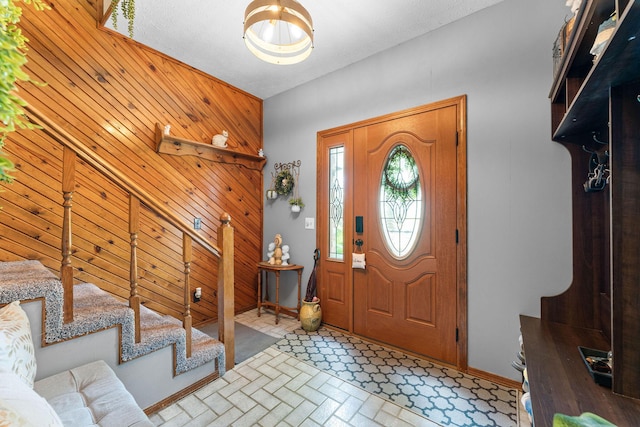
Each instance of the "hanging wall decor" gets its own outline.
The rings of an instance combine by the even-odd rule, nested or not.
[[[271,175],[272,179],[271,180],[271,184],[269,188],[268,190],[267,188],[266,195],[267,199],[272,200],[276,199],[278,196],[278,194],[275,188],[275,183],[276,177],[275,179],[275,175],[272,171]]]
[[[294,184],[294,180],[293,176],[289,170],[285,169],[280,172],[276,175],[275,184],[275,188],[276,192],[280,195],[285,195],[285,196],[290,194],[293,188]]]
[[[301,160],[285,163],[275,163],[274,168],[276,173],[275,180],[275,190],[280,195],[287,196],[293,192],[296,182],[299,176]]]
[[[305,206],[302,199],[299,195],[299,185],[300,165],[300,161],[298,161],[298,166],[293,168],[292,168],[295,175],[295,181],[296,185],[294,186],[294,190],[292,198],[288,200],[292,212],[297,213]]]

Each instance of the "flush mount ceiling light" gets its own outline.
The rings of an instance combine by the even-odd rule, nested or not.
[[[284,65],[294,64],[302,61],[310,55],[313,48],[313,24],[309,13],[301,4],[293,0],[253,0],[245,10],[244,29],[244,38],[246,46],[255,56],[269,63]]]

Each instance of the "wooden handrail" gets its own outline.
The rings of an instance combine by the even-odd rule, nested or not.
[[[64,146],[68,146],[84,160],[107,177],[122,189],[137,197],[147,206],[164,219],[170,222],[182,232],[188,235],[205,249],[219,258],[221,253],[220,249],[196,232],[178,216],[166,208],[164,204],[148,193],[125,175],[121,173],[104,159],[52,121],[46,116],[29,104],[25,109],[30,120],[34,123],[42,127],[44,131]]]
[[[183,233],[184,292],[184,310],[183,325],[186,331],[187,345],[187,357],[191,357],[191,335],[192,319],[190,311],[190,269],[192,258],[192,246],[194,241],[219,259],[218,297],[219,301],[219,340],[225,344],[226,369],[231,370],[234,365],[234,250],[233,229],[230,224],[231,219],[228,214],[223,214],[218,232],[218,241],[222,243],[223,251],[192,230],[191,226],[165,207],[165,206],[77,139],[29,104],[25,109],[31,122],[38,125],[51,137],[63,146],[63,171],[62,186],[64,214],[63,221],[61,278],[64,290],[63,322],[67,323],[73,321],[73,268],[71,264],[72,247],[71,213],[73,192],[75,185],[75,173],[76,157],[81,158],[123,190],[129,194],[129,229],[131,249],[130,272],[130,286],[131,290],[129,303],[135,314],[135,341],[140,343],[140,297],[137,290],[138,284],[137,248],[138,242],[140,202],[144,204],[160,217],[169,222]]]

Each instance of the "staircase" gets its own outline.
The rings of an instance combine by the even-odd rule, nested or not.
[[[89,283],[74,285],[74,320],[68,323],[63,323],[63,289],[62,282],[38,261],[18,261],[0,263],[0,305],[17,300],[24,302],[29,301],[42,300],[42,348],[90,334],[114,328],[118,330],[119,353],[115,356],[117,363],[128,362],[167,347],[173,347],[173,376],[193,370],[210,362],[214,362],[213,367],[220,377],[225,374],[225,352],[223,343],[193,328],[191,356],[187,358],[186,333],[180,321],[170,316],[160,315],[142,306],[140,319],[141,331],[141,342],[135,343],[134,312],[128,306],[126,301],[119,300],[110,294]],[[148,390],[153,383],[154,378],[148,378],[149,382],[142,389]],[[92,351],[81,346],[73,351]],[[135,396],[138,401],[145,401],[145,396]],[[104,358],[113,358],[113,355],[104,354]],[[208,374],[213,373],[209,367]]]
[[[47,359],[46,370],[62,366],[62,360],[76,358],[81,354],[94,359],[113,358],[110,364],[141,406],[150,412],[232,369],[234,365],[234,233],[229,215],[222,213],[218,230],[218,247],[199,234],[163,204],[109,164],[89,147],[31,106],[26,106],[29,118],[49,138],[62,146],[62,195],[55,190],[63,208],[62,233],[59,245],[62,256],[59,277],[39,261],[27,260],[0,263],[0,305],[17,300],[42,305],[39,310],[29,307],[33,338],[40,336],[42,352],[56,355]],[[128,196],[128,233],[130,237],[129,282],[128,301],[91,283],[82,283],[75,277],[72,215],[76,165],[90,166],[104,176]],[[144,300],[139,293],[138,247],[141,218],[141,206],[181,234],[181,264],[183,268],[182,279],[165,285],[180,289],[180,307],[181,319],[155,312],[143,305],[153,299]],[[194,244],[218,263],[198,261],[197,268],[207,270],[208,276],[217,275],[217,314],[219,326],[219,340],[214,339],[192,327],[191,305],[191,274]],[[152,245],[156,242],[145,242],[147,252],[163,249]],[[135,378],[134,390],[123,376]],[[136,366],[121,370],[119,366]],[[91,341],[89,345],[79,343]]]

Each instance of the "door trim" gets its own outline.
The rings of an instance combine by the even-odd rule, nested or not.
[[[468,369],[468,291],[467,214],[467,139],[466,94],[455,97],[361,121],[322,131],[317,133],[317,170],[319,178],[324,172],[321,167],[323,153],[321,143],[323,139],[338,134],[348,134],[354,129],[415,114],[451,106],[455,106],[457,113],[456,120],[457,124],[456,169],[457,180],[456,185],[457,206],[456,219],[458,234],[456,273],[456,288],[457,354],[456,368],[465,373]],[[317,179],[317,207],[316,218],[320,226],[320,219],[322,202],[326,197],[326,189],[322,188],[322,179]],[[322,247],[322,228],[318,227],[316,237],[316,247]],[[353,335],[353,309],[352,304],[348,332]],[[343,261],[349,265],[351,255],[348,250]]]

